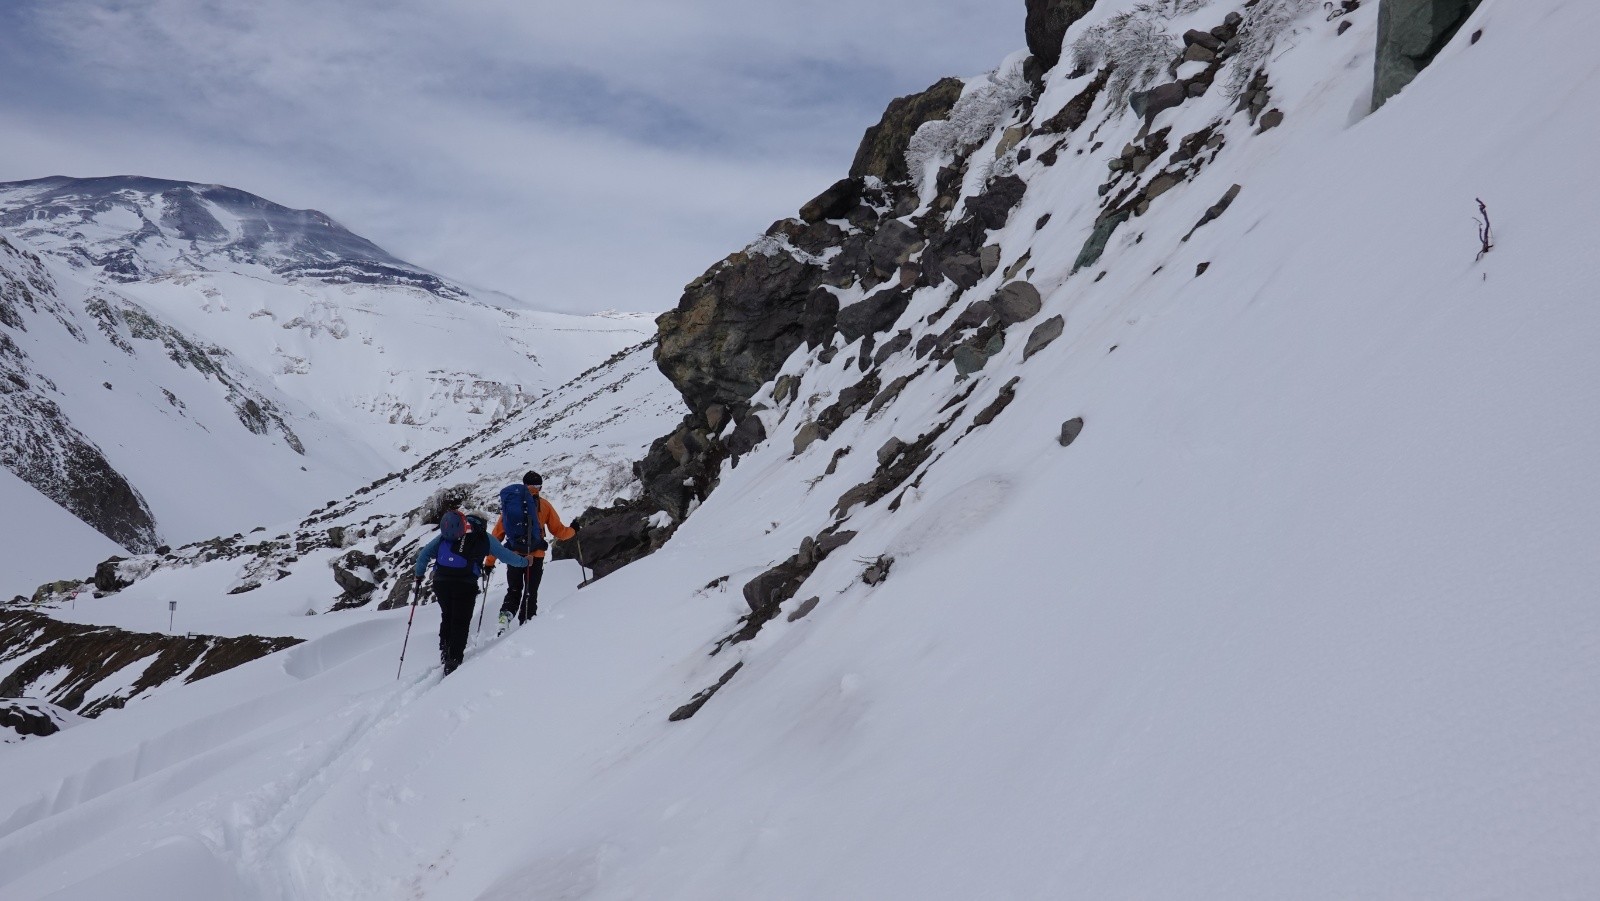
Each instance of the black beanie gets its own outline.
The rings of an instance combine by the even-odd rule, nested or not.
[[[534,471],[529,471],[523,476],[522,483],[526,486],[542,486],[542,476],[538,473]]]

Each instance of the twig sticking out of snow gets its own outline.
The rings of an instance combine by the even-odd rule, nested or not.
[[[1494,248],[1491,223],[1485,203],[1480,198],[1476,198],[1480,216],[1474,218],[1477,228],[1481,247],[1474,261],[1481,261],[1487,253]]]

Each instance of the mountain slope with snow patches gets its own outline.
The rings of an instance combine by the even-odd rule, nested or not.
[[[1043,72],[1019,55],[910,131],[925,178],[866,175],[696,281],[658,339],[565,386],[550,407],[504,421],[308,518],[273,548],[189,550],[190,559],[154,561],[123,590],[50,615],[106,623],[181,595],[207,630],[297,623],[303,645],[0,751],[16,779],[0,787],[0,887],[20,898],[130,897],[349,898],[1591,897],[1600,887],[1596,855],[1600,616],[1591,600],[1600,527],[1600,431],[1585,414],[1600,372],[1584,341],[1600,324],[1590,299],[1593,186],[1545,166],[1550,148],[1594,144],[1600,112],[1548,87],[1584,83],[1600,10],[1572,0],[1485,0],[1419,79],[1369,116],[1378,4],[1178,2],[1101,1],[1066,32],[1063,62]],[[429,652],[436,608],[418,607],[405,667],[394,677],[407,611],[377,609],[407,587],[392,570],[352,609],[333,613],[328,566],[355,549],[390,571],[428,534],[429,496],[459,484],[475,506],[546,453],[573,463],[549,491],[565,514],[585,484],[583,530],[618,565],[593,583],[567,555],[550,564],[539,618],[500,640],[477,636],[464,667],[442,682]],[[651,522],[647,548],[611,540],[632,517]],[[286,574],[232,596],[259,563]],[[1494,223],[1485,243],[1470,220],[1481,197]],[[631,447],[638,480],[611,489]],[[643,364],[649,351],[676,377],[670,388]]]
[[[309,507],[535,402],[548,390],[646,334],[642,318],[627,315],[569,316],[486,302],[388,255],[315,211],[292,211],[234,189],[138,178],[52,179],[0,185],[0,224],[10,232],[0,250],[0,321],[5,327],[4,361],[16,389],[8,394],[3,459],[8,469],[130,551],[139,551],[289,520]],[[33,589],[20,576],[0,588],[9,594]]]

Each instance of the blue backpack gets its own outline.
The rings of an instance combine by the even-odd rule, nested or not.
[[[435,579],[446,577],[460,577],[476,579],[481,569],[481,561],[489,551],[486,522],[478,516],[467,516],[457,511],[447,511],[440,520],[441,536],[435,558]]]
[[[522,483],[513,483],[500,491],[501,512],[507,547],[523,553],[547,550],[548,544],[544,537],[543,528],[537,520],[538,500]]]

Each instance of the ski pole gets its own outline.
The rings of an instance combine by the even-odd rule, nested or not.
[[[397,668],[397,681],[399,680],[403,666],[404,659],[409,640],[409,636],[422,589],[422,578],[419,577],[414,588],[412,602],[398,667]]]
[[[577,559],[580,565],[580,570],[585,576],[585,583],[592,581],[590,574],[590,570],[587,569],[584,562],[584,555],[581,542],[581,536],[575,534],[574,538],[576,543],[577,551]]]
[[[487,593],[491,581],[493,570],[492,566],[485,567],[483,578],[483,587],[480,593],[480,604],[479,617],[476,629],[476,632],[481,633],[485,613],[487,606]]]

